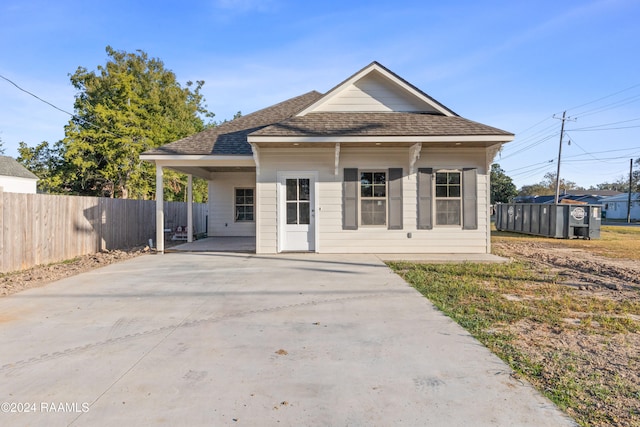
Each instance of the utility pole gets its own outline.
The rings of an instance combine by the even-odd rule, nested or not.
[[[627,223],[630,224],[631,220],[631,211],[632,189],[632,183],[633,161],[633,157],[630,161],[629,183],[628,199],[627,218]]]
[[[556,183],[556,187],[554,203],[558,204],[559,200],[560,180],[560,172],[561,160],[562,144],[564,131],[565,121],[567,120],[571,120],[575,121],[575,119],[567,118],[566,115],[566,111],[564,111],[562,117],[562,118],[555,117],[555,115],[552,117],[562,120],[560,136],[559,150],[557,166]]]

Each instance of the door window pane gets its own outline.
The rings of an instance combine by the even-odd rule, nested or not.
[[[298,200],[310,200],[310,180],[308,179],[299,179],[299,193]]]
[[[298,199],[297,194],[297,185],[298,187],[297,179],[287,179],[286,182],[286,200],[296,200]]]
[[[306,225],[310,224],[310,206],[309,202],[300,202],[299,205],[299,220],[298,224],[302,224]]]
[[[287,224],[298,224],[298,217],[297,202],[288,202],[286,203],[287,207]]]

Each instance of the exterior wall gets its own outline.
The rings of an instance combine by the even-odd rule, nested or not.
[[[316,251],[326,253],[486,253],[489,249],[488,183],[485,149],[466,149],[460,148],[445,150],[423,148],[420,158],[416,164],[414,174],[409,175],[409,148],[351,148],[342,146],[338,174],[334,175],[334,148],[318,149],[260,149],[260,174],[258,178],[259,209],[257,253],[277,253],[278,224],[277,217],[277,171],[316,171],[318,175],[318,205],[316,209],[319,230]],[[428,167],[436,169],[460,169],[470,167],[477,167],[478,230],[464,230],[460,227],[435,227],[431,230],[417,230],[417,179],[415,171],[420,167]],[[389,230],[385,227],[360,227],[356,230],[342,230],[342,210],[343,168],[373,169],[398,168],[403,168],[403,230]]]
[[[256,177],[255,173],[240,172],[220,172],[214,174],[212,179],[208,181],[209,212],[208,223],[208,236],[256,236],[256,222],[235,222],[235,188],[256,188]],[[255,203],[254,206],[254,216],[258,217],[255,212]]]
[[[616,219],[625,220],[627,219],[628,201],[626,200],[622,201],[618,200],[611,202],[604,199],[600,203],[608,208],[604,210],[606,213],[606,219]],[[630,220],[640,220],[640,202],[638,199],[632,198],[632,203],[630,215]]]
[[[0,187],[2,187],[4,192],[17,193],[21,193],[36,194],[36,184],[37,180],[32,179],[28,178],[14,177],[10,176],[0,175]]]
[[[303,172],[312,171],[318,171],[319,205],[315,207],[316,216],[320,221],[320,236],[322,236],[323,218],[325,210],[324,204],[324,197],[325,189],[330,189],[330,184],[338,178],[333,175],[334,169],[334,147],[317,149],[309,148],[283,149],[260,149],[260,174],[258,178],[259,217],[258,222],[258,233],[256,245],[256,253],[276,253],[278,249],[278,200],[277,196],[278,172],[293,171]],[[323,253],[321,237],[320,242],[316,241],[316,248]],[[341,207],[341,186],[339,186],[338,202]],[[328,197],[333,200],[334,194]]]

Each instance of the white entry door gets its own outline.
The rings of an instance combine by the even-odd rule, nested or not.
[[[280,182],[280,231],[281,251],[315,251],[315,181],[314,174],[282,174]]]

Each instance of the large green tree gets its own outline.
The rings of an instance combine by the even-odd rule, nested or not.
[[[491,165],[490,180],[490,196],[491,204],[498,203],[507,203],[518,194],[517,189],[511,178],[507,175],[497,162]]]
[[[139,50],[134,53],[119,51],[107,46],[106,51],[108,59],[105,65],[99,65],[95,72],[80,66],[71,77],[71,82],[78,91],[74,103],[75,114],[66,127],[62,150],[65,161],[71,165],[79,194],[131,198],[153,198],[155,173],[153,165],[140,161],[139,156],[144,151],[201,131],[207,125],[202,118],[210,118],[214,115],[207,110],[201,91],[204,81],[188,82],[184,87],[177,81],[174,73],[166,69],[162,61]],[[175,180],[174,172],[167,171],[167,180]],[[180,199],[179,195],[172,197],[168,199]]]

